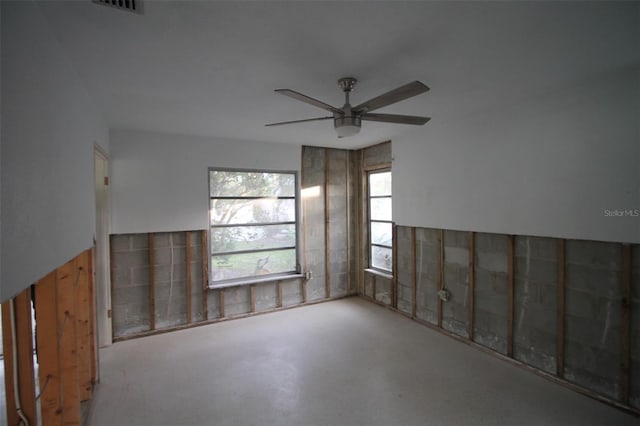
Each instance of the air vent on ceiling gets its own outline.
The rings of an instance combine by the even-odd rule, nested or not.
[[[142,12],[142,0],[91,0],[95,3],[112,7],[119,9],[141,14]]]

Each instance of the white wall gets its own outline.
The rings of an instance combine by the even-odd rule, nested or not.
[[[95,212],[93,178],[93,147],[95,142],[108,149],[108,132],[105,124],[83,87],[81,80],[66,60],[63,50],[50,31],[37,5],[29,1],[3,3],[1,17],[2,116],[1,199],[2,214],[1,233],[1,252],[0,300],[6,300],[92,245],[95,226]]]
[[[248,142],[228,140],[214,140],[207,138],[129,130],[112,130],[110,134],[111,200],[111,232],[115,234],[128,233],[163,232],[202,229],[207,229],[209,204],[208,167],[214,167],[298,171],[300,167],[301,151],[300,146],[259,142]]]
[[[489,108],[451,123],[430,122],[426,137],[408,136],[404,139],[393,141],[393,200],[394,220],[400,225],[532,235],[640,243],[640,216],[607,217],[604,210],[640,210],[640,71],[637,60],[635,66],[612,70],[566,87],[561,87],[535,98],[525,99],[517,104]]]

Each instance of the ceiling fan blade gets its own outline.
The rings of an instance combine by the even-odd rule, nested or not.
[[[275,126],[291,124],[307,122],[316,121],[326,120],[330,119],[334,119],[333,115],[328,117],[323,117],[307,119],[289,121],[266,124],[265,126]]]
[[[378,96],[356,106],[352,108],[353,111],[358,112],[368,112],[409,98],[428,91],[429,89],[426,85],[418,81],[414,81]]]
[[[275,92],[288,96],[295,99],[309,104],[326,110],[338,114],[345,114],[342,110],[334,107],[330,105],[316,99],[307,96],[298,92],[288,89],[276,89]]]
[[[366,113],[361,115],[362,120],[393,123],[402,124],[419,125],[423,125],[428,122],[431,118],[430,117],[414,116],[404,115],[388,114]]]

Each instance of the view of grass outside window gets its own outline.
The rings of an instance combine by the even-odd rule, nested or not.
[[[392,184],[391,171],[386,170],[382,171],[369,172],[368,179],[369,221],[370,267],[388,272],[392,272],[392,193]]]
[[[297,269],[297,238],[296,173],[290,172],[239,171],[209,169],[210,200],[210,237],[212,286],[229,281],[257,278],[262,276],[295,273]]]

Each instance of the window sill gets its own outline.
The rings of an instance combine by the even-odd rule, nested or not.
[[[248,285],[265,283],[281,281],[295,279],[304,278],[304,274],[297,274],[293,274],[273,275],[266,277],[245,279],[234,281],[227,282],[216,284],[210,284],[208,287],[209,290],[215,290],[227,288],[243,286]]]
[[[393,279],[393,275],[388,273],[383,272],[375,269],[370,268],[366,268],[364,271],[373,275],[375,275],[386,279],[391,280]]]

